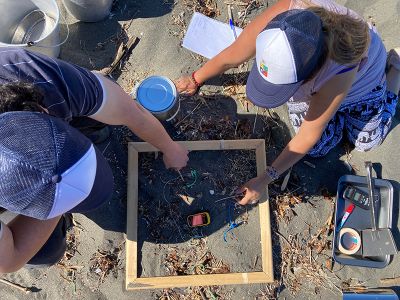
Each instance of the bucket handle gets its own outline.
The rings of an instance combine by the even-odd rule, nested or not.
[[[173,120],[179,112],[180,110],[180,103],[181,105],[180,100],[179,98],[177,99],[178,103],[178,109],[176,111],[170,118],[166,119],[167,122],[169,122]]]
[[[28,41],[27,44],[28,47],[32,47],[33,46],[43,48],[54,48],[58,47],[62,45],[68,40],[70,32],[69,24],[67,22],[65,17],[60,14],[67,28],[67,33],[65,39],[61,42],[55,45],[48,46],[38,45],[33,41]],[[43,12],[46,17],[51,18],[44,12]]]
[[[134,84],[134,85],[130,93],[128,94],[134,99],[136,99],[136,94],[138,89],[141,82],[140,81],[136,81]]]

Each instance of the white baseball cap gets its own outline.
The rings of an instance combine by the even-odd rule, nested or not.
[[[287,11],[276,16],[258,36],[256,42],[256,58],[248,78],[246,87],[247,97],[255,104],[262,107],[271,108],[279,106],[288,101],[302,84],[304,80],[308,79],[317,66],[323,53],[324,40],[321,19],[311,11],[294,9]]]

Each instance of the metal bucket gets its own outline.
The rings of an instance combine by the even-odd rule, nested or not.
[[[67,10],[72,16],[81,21],[86,22],[97,22],[102,20],[109,16],[113,0],[62,0]]]
[[[169,78],[162,76],[151,76],[144,80],[134,88],[134,92],[136,99],[142,106],[153,114],[157,119],[165,121],[172,121],[180,110],[180,103],[175,85]]]
[[[60,15],[56,0],[20,0],[16,1],[4,0],[0,0],[0,47],[25,47],[52,57],[58,57],[60,50],[60,42],[59,19]]]

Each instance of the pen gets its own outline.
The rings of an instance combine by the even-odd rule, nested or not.
[[[230,19],[229,22],[231,29],[232,29],[235,40],[237,39],[237,36],[234,24],[233,23],[232,19]]]
[[[229,19],[229,23],[230,27],[233,32],[234,38],[236,41],[237,37],[237,36],[235,28],[233,21],[231,7],[232,6],[228,5],[228,11]]]
[[[349,216],[353,211],[355,207],[355,205],[354,204],[350,204],[346,209],[345,214],[344,214],[338,227],[337,228],[337,232],[340,231],[343,226],[347,220]]]

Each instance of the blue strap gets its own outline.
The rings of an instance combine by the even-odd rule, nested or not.
[[[228,206],[228,219],[229,225],[228,229],[224,231],[223,236],[225,242],[227,242],[227,236],[228,232],[229,232],[235,228],[239,226],[244,222],[242,221],[241,221],[238,223],[237,224],[234,220],[233,222],[231,216],[231,210],[232,206],[230,203]]]
[[[340,71],[337,73],[336,74],[336,75],[341,74],[348,72],[352,70],[358,66],[358,64],[353,66],[352,66],[344,69]]]
[[[197,176],[198,178],[197,174],[198,174],[196,170],[191,170],[191,175],[194,180],[192,183],[188,184],[185,185],[189,188],[190,188],[194,186],[197,180]]]
[[[235,228],[239,226],[244,222],[242,221],[238,223],[236,223],[234,222],[230,224],[228,229],[224,231],[224,241],[227,242],[226,237],[227,237],[227,233],[234,229]]]

